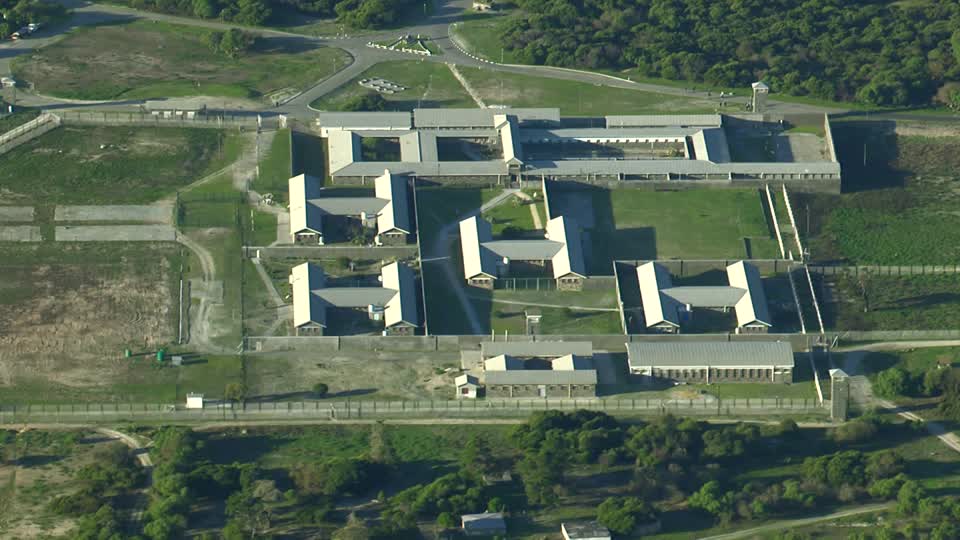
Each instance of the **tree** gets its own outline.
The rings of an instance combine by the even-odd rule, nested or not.
[[[453,529],[457,527],[457,521],[455,517],[449,512],[443,512],[438,515],[437,520],[437,526],[442,530]]]
[[[716,481],[710,481],[702,486],[702,488],[689,497],[687,502],[690,507],[703,510],[719,518],[724,522],[729,521],[733,514],[733,505],[734,501],[731,493],[722,493],[720,483]]]
[[[498,497],[494,497],[488,501],[486,509],[487,512],[500,513],[506,511],[506,504],[502,499]]]
[[[597,521],[613,532],[620,535],[629,535],[639,524],[651,522],[657,520],[657,514],[650,504],[645,501],[635,497],[616,498],[610,497],[600,504],[597,510]]]
[[[235,19],[238,23],[254,26],[262,25],[272,14],[271,10],[263,0],[237,0],[237,7],[238,10]]]
[[[246,397],[247,389],[245,384],[241,383],[228,383],[225,388],[224,393],[224,398],[231,401],[243,401]]]
[[[193,0],[193,14],[200,18],[211,18],[215,16],[216,12],[216,8],[213,0]]]
[[[901,368],[895,367],[884,370],[879,373],[874,387],[877,393],[882,396],[888,398],[893,398],[909,394],[910,385],[910,374]]]
[[[386,110],[388,103],[386,99],[380,94],[376,92],[368,92],[351,98],[342,104],[340,108],[345,111],[382,111]]]
[[[318,398],[323,398],[328,394],[329,388],[327,384],[320,382],[314,384],[313,389],[313,394]]]

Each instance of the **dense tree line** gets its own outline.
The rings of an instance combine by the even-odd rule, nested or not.
[[[59,3],[39,0],[0,0],[0,39],[5,39],[21,28],[31,23],[45,25],[67,16],[67,9]]]
[[[524,63],[593,68],[637,68],[643,75],[739,88],[762,78],[774,92],[862,102],[890,107],[926,103],[945,82],[960,80],[960,0],[908,3],[874,0],[855,2],[840,0],[516,0],[522,11],[506,21],[501,32],[504,46]]]
[[[297,0],[123,0],[133,8],[165,13],[203,18],[214,18],[254,26],[277,22],[280,16],[291,11],[315,17],[336,18],[341,24],[360,29],[375,29],[388,27],[397,23],[406,12],[419,6],[419,2],[412,0],[321,0],[317,1]]]

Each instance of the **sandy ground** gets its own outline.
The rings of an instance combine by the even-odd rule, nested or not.
[[[31,226],[20,225],[16,226],[0,226],[0,242],[38,242],[42,240],[39,226]]]
[[[56,206],[54,220],[56,221],[124,221],[167,224],[172,224],[173,208],[172,204],[166,203],[161,203],[153,205],[125,205],[77,206]]]
[[[169,225],[98,225],[96,226],[60,226],[55,229],[55,241],[172,241],[176,241],[175,229]]]
[[[32,222],[34,219],[34,208],[30,206],[0,206],[0,222]]]

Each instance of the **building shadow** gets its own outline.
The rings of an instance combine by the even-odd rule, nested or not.
[[[906,173],[896,168],[894,164],[899,151],[895,131],[896,123],[891,120],[859,120],[854,122],[832,122],[832,132],[838,159],[841,165],[843,173],[842,192],[866,191],[905,186]]]

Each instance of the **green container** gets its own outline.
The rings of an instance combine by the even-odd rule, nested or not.
[[[158,362],[162,362],[164,361],[165,353],[165,349],[159,349],[156,354],[156,358]]]

